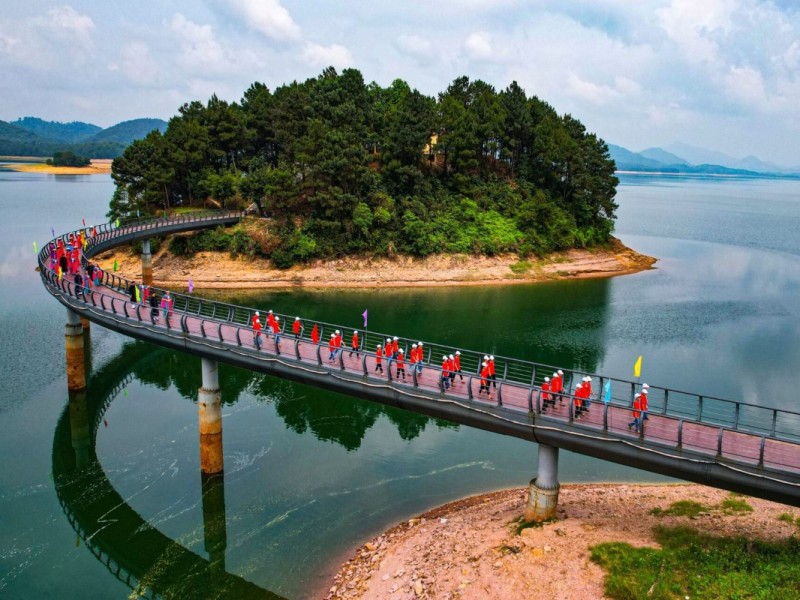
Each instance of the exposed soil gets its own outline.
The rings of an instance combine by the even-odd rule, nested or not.
[[[693,500],[706,505],[717,505],[729,495],[727,491],[696,485],[586,484],[561,486],[557,520],[516,534],[517,520],[525,511],[527,489],[513,489],[467,498],[442,506],[398,525],[363,545],[342,567],[329,587],[316,595],[330,599],[490,599],[527,598],[569,600],[603,598],[604,571],[589,559],[591,545],[618,540],[638,547],[656,545],[652,532],[654,525],[688,525],[708,534],[776,540],[799,534],[797,525],[778,520],[780,513],[799,513],[784,505],[747,497],[754,512],[727,514],[718,508],[695,518],[667,516],[657,517],[648,513],[655,507],[665,509],[678,500]]]
[[[57,175],[80,175],[107,174],[111,172],[111,159],[92,159],[90,165],[85,167],[65,167],[48,165],[45,163],[11,163],[4,166],[11,170],[21,172],[43,173]]]
[[[503,284],[561,279],[612,276],[632,273],[652,268],[657,259],[634,252],[616,239],[607,249],[573,250],[552,254],[543,259],[521,262],[517,256],[512,254],[491,257],[462,255],[436,255],[422,259],[399,257],[394,259],[355,257],[331,260],[318,260],[304,266],[297,266],[284,270],[274,268],[268,259],[231,258],[227,253],[203,252],[187,257],[176,257],[163,248],[153,257],[154,285],[172,289],[186,289],[190,277],[196,289],[237,289],[291,287],[295,286],[336,288],[371,287],[402,287]],[[110,270],[116,259],[120,273],[129,278],[141,279],[141,258],[124,248],[98,256],[98,263],[103,269]]]

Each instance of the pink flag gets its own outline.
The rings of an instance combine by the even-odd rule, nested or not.
[[[189,277],[188,284],[188,292],[191,294],[193,291],[194,286],[193,284],[193,280],[190,278]]]
[[[365,310],[362,315],[364,320],[364,326],[365,330],[367,328],[368,316],[368,309],[365,309]]]

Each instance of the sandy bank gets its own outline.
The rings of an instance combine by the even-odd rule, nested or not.
[[[55,175],[80,175],[107,174],[111,172],[111,159],[93,159],[88,167],[60,167],[48,165],[44,163],[10,163],[4,166],[9,169],[18,172],[52,174]]]
[[[490,257],[476,257],[465,255],[438,255],[420,259],[408,257],[388,258],[349,258],[315,262],[285,270],[275,269],[267,259],[232,258],[226,253],[202,252],[189,257],[175,257],[163,248],[153,259],[155,286],[179,290],[187,288],[189,277],[193,280],[195,289],[246,289],[291,287],[300,286],[319,288],[405,287],[502,284],[588,277],[605,277],[632,273],[652,268],[657,259],[637,253],[615,240],[609,249],[575,250],[553,254],[542,259],[522,263],[515,254]],[[125,248],[98,256],[98,262],[103,269],[110,270],[116,259],[120,273],[127,277],[137,279],[141,278],[141,259]]]
[[[418,598],[475,600],[521,598],[570,600],[603,598],[604,571],[590,560],[589,548],[598,543],[618,541],[637,546],[656,546],[652,532],[654,525],[687,525],[710,534],[776,540],[798,534],[797,525],[777,520],[780,513],[799,513],[784,505],[747,497],[754,512],[726,514],[718,508],[693,519],[685,517],[655,517],[648,512],[656,507],[665,509],[678,500],[694,500],[705,505],[717,505],[729,495],[724,491],[697,485],[586,484],[561,486],[557,521],[516,534],[516,519],[525,511],[526,489],[513,489],[463,499],[404,522],[365,544],[343,565],[332,583],[316,596],[330,598],[393,599]]]

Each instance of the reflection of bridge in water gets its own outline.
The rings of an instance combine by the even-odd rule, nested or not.
[[[640,434],[629,431],[635,382],[613,379],[614,396],[609,403],[594,403],[588,413],[579,416],[574,409],[571,383],[589,375],[595,390],[602,389],[608,377],[566,370],[565,403],[545,412],[542,400],[541,382],[555,367],[497,356],[498,382],[493,399],[480,396],[480,376],[467,374],[464,381],[445,391],[435,359],[453,350],[440,344],[425,344],[424,369],[419,374],[407,365],[408,378],[398,381],[384,358],[385,373],[376,373],[373,354],[341,352],[333,363],[328,361],[326,347],[309,341],[310,322],[299,341],[284,331],[280,346],[274,337],[255,348],[250,322],[255,309],[175,294],[173,317],[155,323],[148,308],[130,302],[125,293],[131,282],[105,272],[102,286],[85,297],[76,296],[74,283],[58,278],[49,268],[47,249],[43,249],[38,258],[44,287],[67,308],[68,379],[73,387],[81,387],[79,369],[70,369],[70,342],[80,330],[79,316],[129,336],[200,356],[203,365],[199,402],[201,469],[208,473],[222,472],[222,437],[218,361],[538,443],[539,459],[537,478],[532,484],[527,517],[544,518],[554,514],[558,493],[557,469],[558,447],[623,464],[700,483],[800,506],[800,413],[666,389],[650,388],[650,417]],[[102,225],[88,243],[87,257],[122,244],[144,240],[143,275],[147,284],[151,279],[149,237],[236,223],[242,216],[237,213],[216,213],[148,221],[134,221],[121,227]],[[477,373],[482,354],[462,350],[464,373]],[[371,332],[362,337],[362,350],[382,343],[386,335]],[[328,334],[343,327],[317,322],[323,345]],[[413,340],[400,339],[399,346],[407,348]]]
[[[52,456],[53,474],[58,499],[70,523],[85,545],[112,574],[139,595],[184,598],[259,598],[276,599],[280,597],[240,577],[225,570],[226,535],[224,477],[221,473],[212,475],[202,474],[202,505],[204,528],[204,546],[210,557],[206,559],[180,545],[147,523],[115,490],[105,475],[94,451],[98,428],[109,405],[135,376],[128,367],[134,362],[145,363],[153,359],[151,349],[143,344],[128,349],[92,377],[92,394],[85,391],[70,391],[70,404],[62,414],[55,431]]]

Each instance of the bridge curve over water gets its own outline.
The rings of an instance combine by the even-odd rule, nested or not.
[[[52,271],[47,246],[37,256],[44,287],[71,312],[125,335],[198,356],[467,425],[540,444],[539,477],[543,469],[541,448],[562,448],[633,467],[800,507],[800,413],[667,389],[650,387],[650,414],[640,435],[630,431],[626,424],[632,420],[632,401],[637,383],[613,378],[614,396],[609,403],[593,402],[587,414],[575,415],[570,393],[571,383],[590,375],[595,390],[601,390],[608,377],[565,369],[565,403],[544,412],[540,383],[558,367],[497,356],[498,373],[496,394],[491,401],[479,395],[477,369],[484,353],[461,350],[465,379],[446,391],[441,388],[441,371],[435,364],[436,357],[455,349],[436,343],[425,343],[424,370],[418,376],[408,365],[409,379],[397,381],[391,367],[383,374],[374,372],[374,355],[363,351],[352,357],[343,351],[332,364],[327,359],[327,350],[308,338],[312,323],[307,322],[300,341],[285,333],[278,344],[273,336],[256,348],[249,322],[256,309],[203,299],[192,295],[174,294],[174,314],[165,322],[152,322],[149,308],[131,304],[126,291],[131,282],[112,273],[104,273],[102,284],[84,297],[77,295],[75,284]],[[86,259],[120,245],[174,233],[234,224],[244,216],[240,213],[219,212],[166,219],[140,220],[97,226],[85,249]],[[389,335],[371,331],[361,339],[362,348],[373,348]],[[317,322],[321,340],[335,330],[352,330],[339,325]],[[407,349],[414,340],[400,338],[400,346]],[[295,316],[280,315],[285,328]]]

